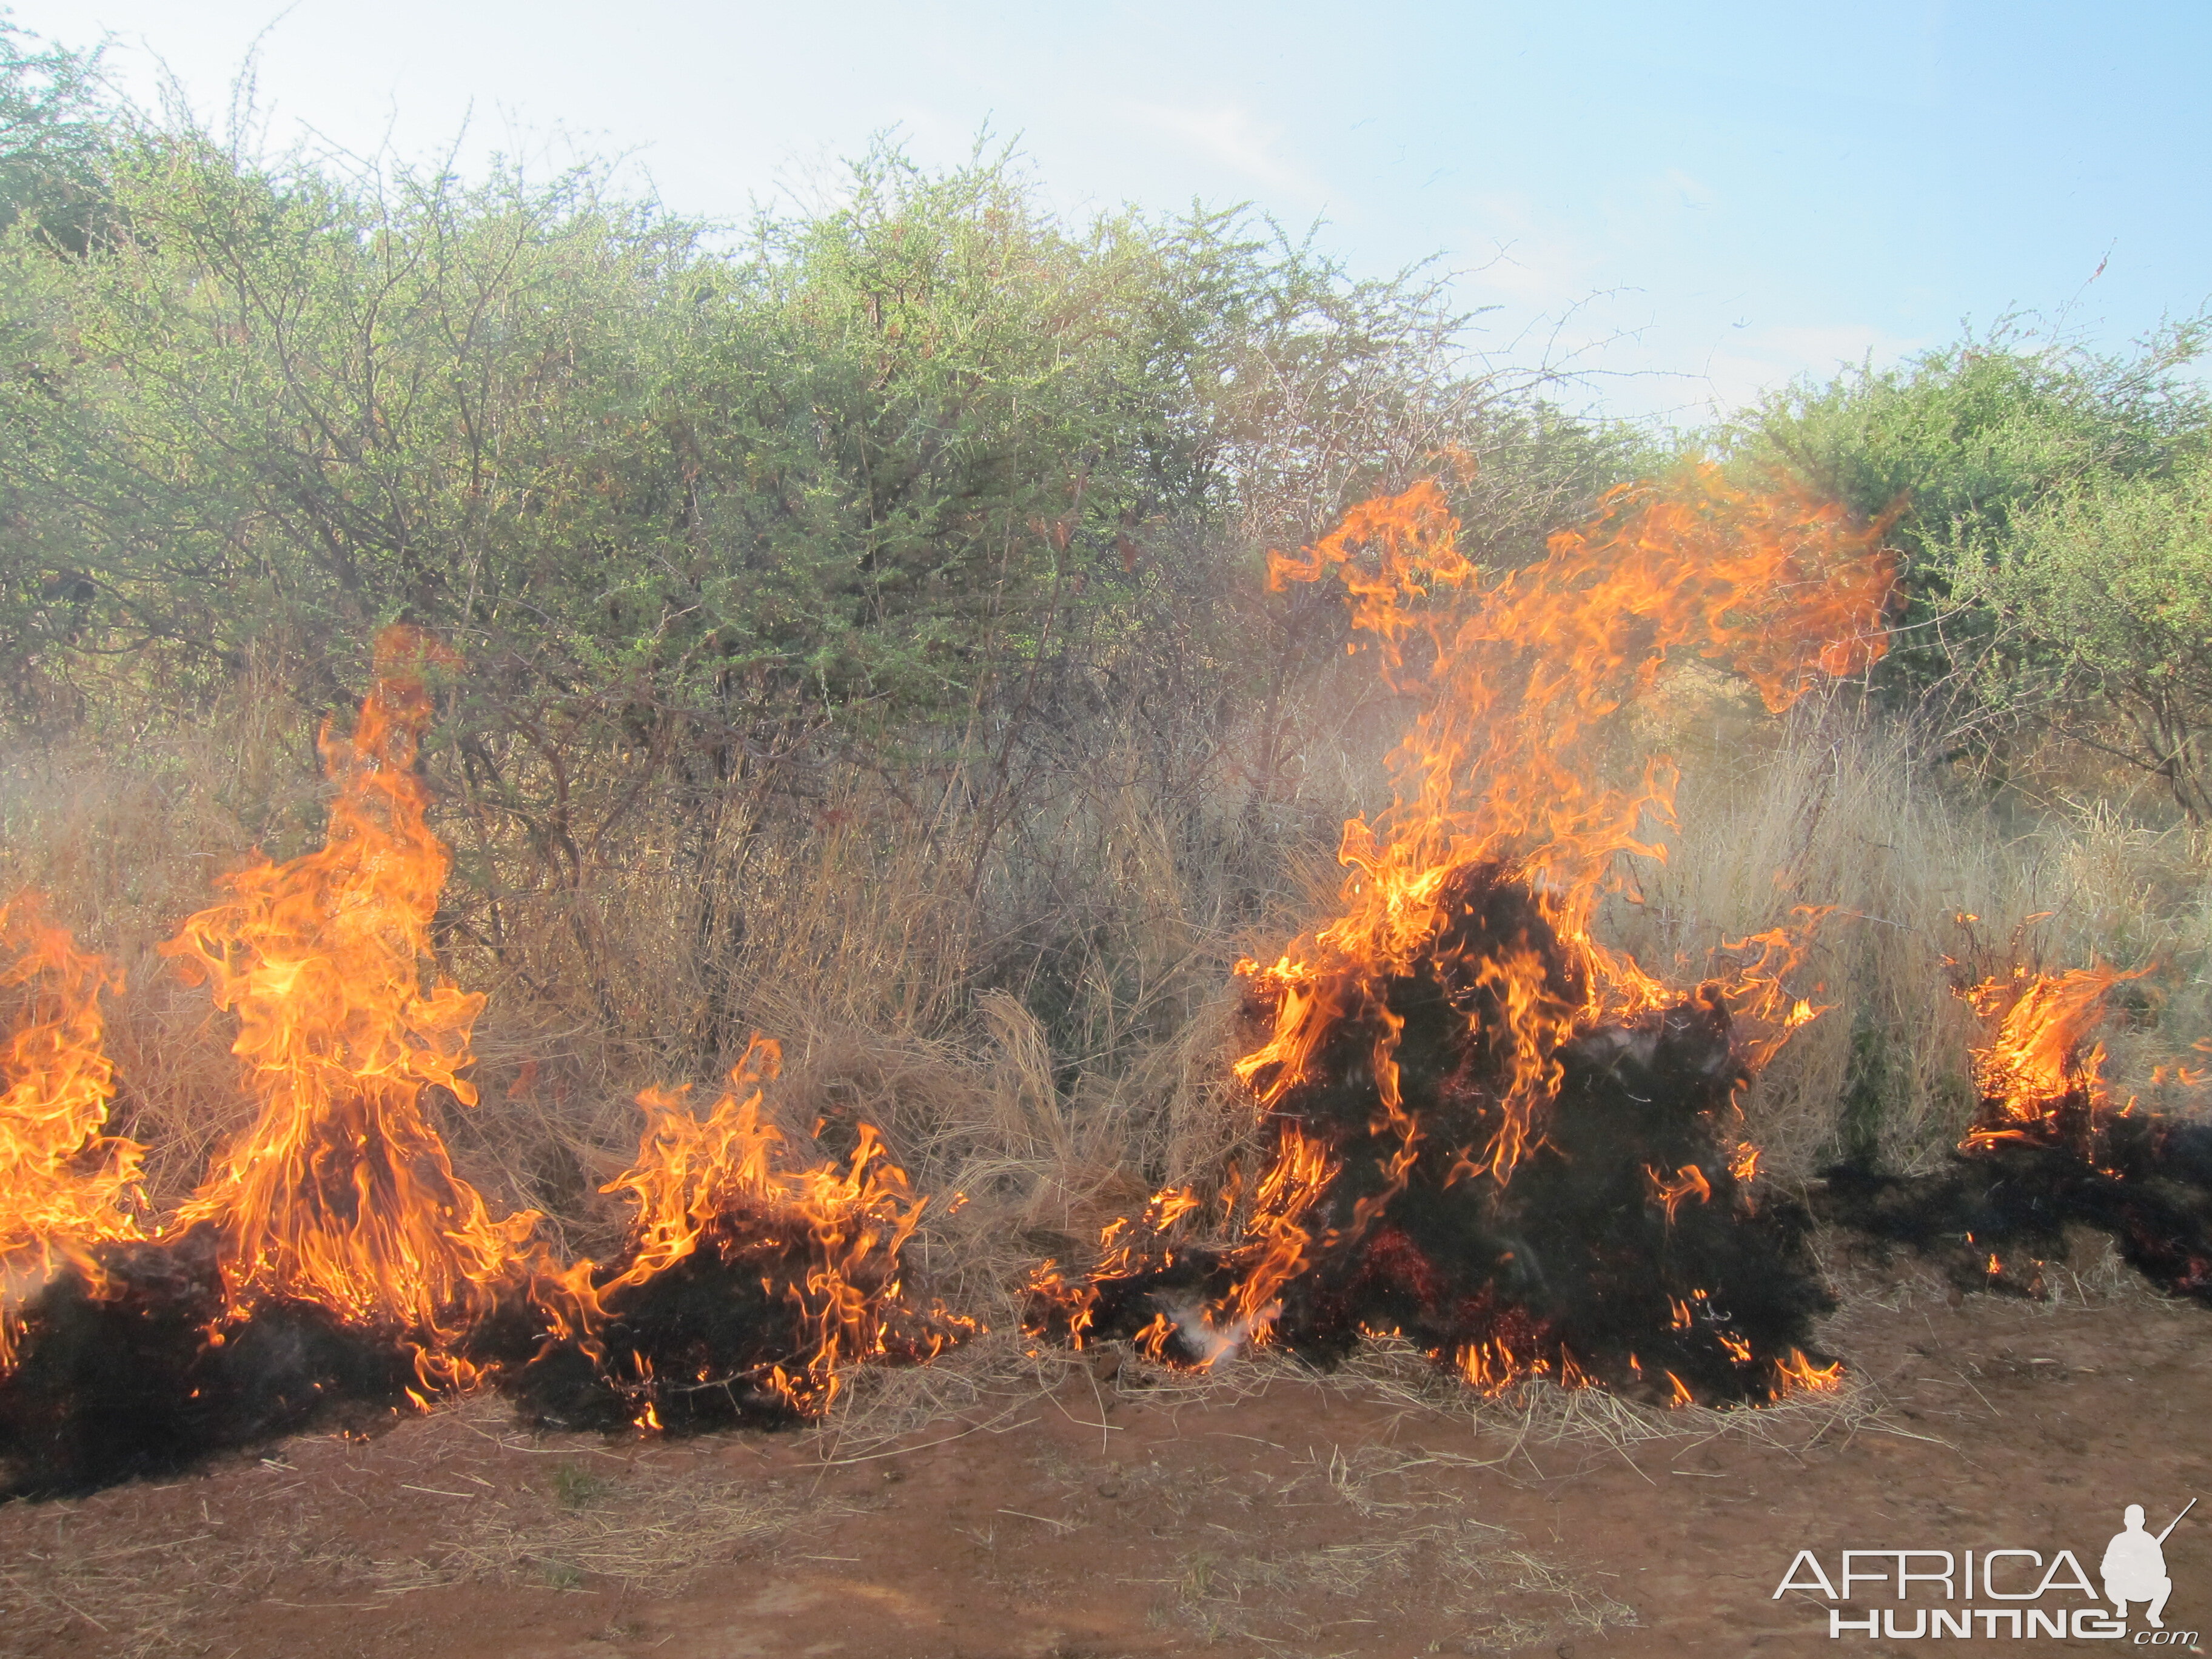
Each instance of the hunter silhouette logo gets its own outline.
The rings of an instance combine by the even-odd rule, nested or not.
[[[2143,1504],[2125,1505],[2121,1532],[2112,1534],[2097,1566],[2104,1589],[2101,1597],[2075,1551],[2061,1547],[2053,1554],[2018,1547],[1844,1549],[1833,1577],[1812,1549],[1799,1550],[1773,1594],[1809,1593],[1832,1604],[1885,1602],[1856,1613],[1842,1604],[1826,1607],[1831,1638],[1853,1634],[1893,1639],[1937,1637],[2018,1639],[2039,1637],[2131,1640],[2131,1644],[2201,1651],[2199,1632],[2167,1629],[2163,1615],[2173,1587],[2163,1553],[2164,1543],[2198,1502],[2194,1497],[2155,1534],[2147,1530]],[[2142,1607],[2144,1627],[2130,1632],[2130,1607]]]
[[[2130,1601],[2147,1601],[2146,1621],[2154,1629],[2164,1629],[2162,1613],[2172,1589],[2161,1552],[2164,1540],[2197,1501],[2193,1498],[2179,1516],[2154,1537],[2144,1531],[2144,1510],[2141,1504],[2128,1504],[2124,1513],[2124,1529],[2112,1537],[2103,1557],[2100,1571],[2106,1595],[2120,1620],[2126,1620]]]

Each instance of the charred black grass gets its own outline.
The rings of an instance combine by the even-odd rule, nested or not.
[[[1906,1176],[1849,1164],[1828,1169],[1815,1202],[1820,1216],[1869,1239],[1878,1251],[1905,1248],[1936,1265],[1959,1290],[2042,1295],[2045,1267],[2069,1255],[2069,1230],[2087,1228],[2110,1237],[2122,1258],[2161,1291],[2212,1306],[2212,1125],[2138,1110],[2105,1117],[2093,1125],[2086,1103],[2076,1100],[2057,1112],[2047,1133],[1953,1153],[1935,1171]]]
[[[168,1242],[109,1246],[100,1254],[100,1288],[71,1268],[25,1304],[20,1363],[0,1380],[0,1497],[62,1497],[187,1468],[217,1453],[259,1444],[314,1426],[374,1429],[430,1398],[406,1332],[348,1323],[319,1304],[264,1297],[241,1316],[226,1314],[216,1237],[204,1227]],[[819,1347],[821,1309],[808,1284],[817,1267],[804,1230],[779,1217],[730,1213],[714,1219],[694,1253],[637,1285],[611,1291],[591,1335],[548,1339],[544,1315],[520,1292],[506,1296],[469,1334],[460,1359],[489,1373],[528,1425],[552,1430],[688,1433],[741,1425],[771,1428],[801,1424],[827,1402],[807,1365]],[[884,1306],[881,1360],[918,1360],[938,1346],[935,1317],[890,1304],[905,1263],[888,1251],[850,1289]],[[610,1284],[629,1263],[619,1257],[600,1276]]]
[[[106,1285],[95,1295],[78,1270],[65,1271],[26,1306],[21,1364],[0,1381],[0,1495],[47,1497],[80,1493],[127,1480],[173,1474],[216,1451],[257,1443],[301,1428],[335,1409],[373,1413],[404,1403],[415,1376],[410,1357],[386,1335],[347,1325],[319,1304],[269,1301],[246,1321],[227,1321],[214,1236],[201,1228],[171,1243],[108,1246],[100,1255]]]
[[[1734,1096],[1747,1074],[1726,1006],[1709,988],[1638,1019],[1589,1031],[1559,1051],[1559,1086],[1534,1145],[1504,1181],[1468,1169],[1467,1156],[1492,1144],[1504,1122],[1504,1011],[1486,965],[1532,951],[1545,965],[1547,991],[1571,1003],[1583,993],[1566,951],[1524,884],[1492,864],[1461,872],[1444,900],[1445,920],[1415,964],[1380,988],[1381,1013],[1341,1021],[1274,1113],[1279,1126],[1325,1143],[1340,1170],[1304,1224],[1314,1241],[1307,1269],[1282,1288],[1274,1334],[1290,1352],[1320,1365],[1341,1360],[1368,1331],[1394,1331],[1449,1362],[1473,1347],[1514,1369],[1540,1364],[1554,1377],[1583,1376],[1638,1397],[1758,1403],[1787,1390],[1781,1364],[1820,1360],[1812,1322],[1833,1305],[1809,1252],[1810,1217],[1802,1206],[1736,1178]],[[1203,1358],[1194,1313],[1226,1295],[1245,1261],[1234,1247],[1162,1247],[1131,1273],[1098,1282],[1090,1329],[1101,1337],[1133,1337],[1164,1313],[1176,1324],[1163,1352],[1186,1363]],[[1401,1022],[1396,1054],[1404,1109],[1420,1125],[1421,1139],[1403,1184],[1392,1193],[1384,1170],[1403,1143],[1386,1121],[1370,1057],[1383,1018]],[[1066,1327],[1065,1312],[1041,1304],[1039,1324]],[[1661,1197],[1667,1185],[1687,1190],[1671,1205]]]
[[[776,1218],[731,1212],[715,1218],[690,1254],[638,1285],[614,1291],[602,1300],[608,1319],[593,1332],[592,1347],[574,1340],[549,1346],[501,1381],[528,1421],[551,1429],[615,1431],[636,1423],[680,1434],[739,1425],[776,1425],[800,1422],[826,1405],[825,1375],[808,1372],[823,1319],[836,1316],[808,1285],[817,1261],[804,1230]],[[858,1267],[847,1267],[843,1293],[864,1302],[878,1321],[883,1352],[867,1357],[894,1363],[919,1361],[935,1351],[942,1329],[934,1316],[914,1310],[897,1293],[908,1266],[898,1255],[882,1251]],[[625,1263],[617,1261],[606,1277],[618,1277]]]

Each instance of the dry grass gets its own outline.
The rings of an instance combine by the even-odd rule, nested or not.
[[[1828,1322],[1823,1336],[1832,1348],[1848,1352],[1858,1329],[1898,1313],[1959,1304],[1962,1291],[1936,1267],[1910,1251],[1870,1249],[1866,1243],[1827,1231],[1814,1236],[1825,1277],[1838,1293],[1838,1310]],[[2057,1318],[2070,1309],[2121,1310],[2131,1316],[2195,1317],[2190,1301],[2161,1291],[2124,1261],[2112,1238],[2102,1232],[2078,1225],[2066,1230],[2067,1254],[2040,1264],[2041,1294],[2014,1304],[2036,1318]]]
[[[852,1511],[852,1505],[803,1481],[737,1480],[580,1443],[546,1445],[512,1429],[503,1404],[476,1400],[405,1423],[364,1453],[366,1471],[323,1441],[291,1441],[259,1463],[219,1473],[188,1528],[167,1486],[134,1486],[14,1512],[15,1547],[0,1565],[0,1588],[16,1620],[0,1633],[0,1652],[47,1650],[50,1639],[96,1633],[90,1650],[125,1659],[224,1654],[236,1647],[228,1623],[240,1606],[381,1612],[415,1591],[477,1583],[558,1591],[592,1588],[657,1595],[678,1593],[702,1570],[761,1556]],[[393,1540],[413,1533],[422,1542],[393,1554]]]
[[[1676,1446],[1727,1437],[1796,1455],[1868,1432],[1917,1436],[1893,1416],[1879,1392],[1850,1372],[1838,1390],[1802,1394],[1764,1408],[1665,1407],[1633,1401],[1601,1389],[1565,1389],[1539,1378],[1489,1395],[1474,1389],[1401,1338],[1370,1340],[1343,1364],[1323,1371],[1271,1350],[1228,1359],[1206,1370],[1165,1369],[1140,1359],[1127,1344],[1113,1343],[1079,1352],[1035,1344],[1001,1330],[921,1368],[863,1373],[809,1435],[808,1446],[829,1466],[867,1461],[965,1435],[1003,1433],[1076,1398],[1104,1411],[1115,1403],[1212,1406],[1292,1389],[1386,1405],[1404,1433],[1448,1432],[1459,1450],[1443,1459],[1458,1468],[1493,1469],[1511,1478],[1544,1478],[1614,1457],[1638,1468],[1638,1447]],[[1850,1307],[1873,1298],[1871,1275],[1852,1293]]]
[[[826,763],[804,780],[745,777],[701,821],[580,801],[598,828],[580,872],[556,882],[455,775],[435,771],[458,872],[441,927],[451,973],[490,999],[476,1034],[482,1104],[446,1115],[458,1164],[500,1203],[538,1208],[564,1249],[603,1255],[617,1245],[623,1212],[597,1191],[635,1152],[639,1088],[688,1080],[706,1094],[755,1030],[782,1038],[787,1066],[770,1103],[807,1156],[841,1156],[860,1121],[875,1124],[933,1205],[916,1250],[927,1279],[995,1325],[1008,1323],[1007,1288],[1041,1255],[1069,1255],[1164,1182],[1206,1181],[1255,1130],[1225,1067],[1237,1042],[1235,959],[1269,952],[1333,907],[1335,829],[1348,811],[1380,805],[1394,708],[1347,705],[1326,720],[1316,702],[1305,748],[1278,767],[1279,798],[1257,801],[1228,746],[1110,720],[984,822],[976,779],[939,778],[924,792]],[[1625,753],[1659,745],[1681,757],[1680,830],[1667,865],[1643,872],[1644,903],[1613,905],[1606,924],[1649,962],[1692,979],[1723,943],[1784,921],[1794,904],[1832,905],[1804,969],[1830,1012],[1793,1039],[1746,1101],[1770,1169],[1793,1177],[1850,1150],[1911,1167],[1949,1146],[1972,1105],[1966,1058],[1975,1022],[1949,988],[1960,973],[2001,971],[2014,951],[2053,967],[2099,959],[2148,967],[2109,1037],[2116,1087],[2170,1110],[2197,1101],[2149,1078],[2212,1028],[2212,861],[2205,838],[2088,798],[1989,802],[1939,778],[1899,735],[1834,706],[1772,721],[1720,683],[1686,672],[1624,734]],[[184,1193],[246,1115],[222,1024],[151,949],[209,895],[210,878],[258,840],[283,855],[319,834],[310,732],[251,676],[210,720],[122,755],[17,756],[0,770],[0,883],[41,886],[85,939],[125,962],[131,988],[112,1011],[120,1127],[149,1144],[156,1199]]]
[[[1895,1167],[1923,1167],[1955,1142],[1975,1107],[1967,1051],[1984,1034],[1954,987],[2023,966],[2054,970],[2101,961],[2152,971],[2118,997],[2106,1075],[2114,1091],[2172,1111],[2202,1107],[2203,1099],[2152,1081],[2154,1068],[2190,1057],[2196,1039],[2212,1033],[2212,841],[2184,827],[2130,819],[2111,805],[2053,797],[2034,810],[2016,796],[1990,800],[1932,771],[1907,732],[1838,702],[1779,722],[1748,717],[1733,694],[1709,684],[1679,689],[1654,724],[1683,763],[1679,833],[1665,866],[1643,872],[1644,904],[1616,907],[1612,921],[1644,959],[1698,973],[1725,943],[1785,922],[1796,905],[1829,906],[1800,975],[1828,1012],[1795,1036],[1750,1091],[1745,1107],[1771,1171],[1802,1176],[1843,1153],[1870,1154]]]
[[[1182,1557],[1176,1576],[1158,1583],[1153,1620],[1192,1630],[1208,1644],[1233,1640],[1274,1653],[1312,1653],[1407,1620],[1414,1602],[1437,1608],[1460,1630],[1460,1652],[1510,1651],[1541,1633],[1600,1632],[1635,1625],[1634,1611],[1528,1551],[1509,1530],[1469,1516],[1465,1492],[1437,1478],[1455,1463],[1449,1456],[1369,1444],[1349,1453],[1333,1448],[1328,1460],[1294,1461],[1279,1477],[1260,1472],[1209,1496],[1217,1512],[1224,1497],[1241,1500],[1249,1524],[1211,1523],[1202,1541]],[[1186,1475],[1155,1464],[1133,1469],[1121,1478],[1133,1487],[1152,1485],[1161,1500],[1190,1502]],[[1301,1532],[1330,1540],[1284,1543],[1280,1516],[1303,1510]]]
[[[368,1562],[362,1581],[381,1596],[434,1586],[484,1581],[574,1589],[588,1576],[662,1594],[675,1591],[696,1572],[781,1541],[800,1526],[826,1523],[845,1507],[799,1490],[763,1492],[757,1484],[716,1480],[690,1474],[644,1471],[607,1479],[562,1462],[543,1484],[475,1516],[471,1526],[419,1556]]]
[[[1632,1610],[1527,1549],[1510,1529],[1477,1518],[1467,1476],[1491,1467],[1484,1458],[1370,1443],[1282,1455],[1240,1470],[1201,1460],[1127,1459],[1106,1464],[1051,1451],[1036,1458],[1054,1515],[1000,1511],[1066,1534],[1109,1523],[1114,1540],[1175,1538],[1177,1548],[1144,1575],[1121,1581],[1150,1592],[1149,1625],[1194,1632],[1204,1642],[1279,1654],[1326,1654],[1375,1631],[1443,1620],[1455,1634],[1443,1638],[1459,1652],[1506,1651],[1535,1636],[1595,1632],[1635,1624]],[[1148,1376],[1143,1393],[1153,1405],[1218,1404],[1255,1387],[1291,1386],[1287,1375],[1206,1379]],[[995,1523],[969,1534],[982,1552],[985,1577],[1012,1589],[1035,1588],[1018,1550],[1004,1553]]]

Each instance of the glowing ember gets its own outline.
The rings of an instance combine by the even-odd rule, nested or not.
[[[1878,533],[1802,495],[1748,495],[1705,469],[1670,494],[1646,485],[1613,492],[1590,526],[1552,538],[1548,559],[1485,586],[1456,548],[1457,526],[1433,484],[1362,505],[1304,556],[1271,559],[1272,586],[1337,574],[1392,685],[1424,699],[1416,726],[1393,757],[1398,792],[1386,812],[1345,826],[1345,915],[1267,965],[1244,964],[1261,1041],[1236,1066],[1273,1130],[1272,1159],[1247,1200],[1224,1205],[1210,1247],[1159,1202],[1135,1228],[1109,1229],[1104,1261],[1077,1280],[1049,1267],[1036,1280],[1041,1321],[1078,1339],[1146,1328],[1165,1352],[1206,1363],[1240,1345],[1279,1340],[1318,1356],[1340,1351],[1364,1328],[1400,1330],[1486,1389],[1532,1376],[1649,1384],[1664,1399],[1770,1398],[1832,1376],[1802,1352],[1805,1320],[1821,1298],[1802,1246],[1802,1215],[1749,1195],[1756,1150],[1723,1136],[1747,1071],[1817,1010],[1784,988],[1818,913],[1726,949],[1735,967],[1686,998],[1592,935],[1601,899],[1627,886],[1623,854],[1662,855],[1653,836],[1672,823],[1672,769],[1655,757],[1633,789],[1599,782],[1598,750],[1612,720],[1685,651],[1740,672],[1778,711],[1823,676],[1855,672],[1879,658],[1893,572]]]

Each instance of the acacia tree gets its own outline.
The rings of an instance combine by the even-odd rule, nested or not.
[[[85,677],[94,658],[160,671],[166,695],[234,672],[254,650],[281,649],[313,704],[341,705],[374,626],[398,617],[450,634],[474,661],[477,713],[527,708],[532,730],[612,719],[631,739],[741,747],[763,721],[939,737],[1032,705],[1041,672],[1079,636],[1094,656],[1139,629],[1171,546],[1237,546],[1307,534],[1341,502],[1474,435],[1498,388],[1452,368],[1449,318],[1425,288],[1351,282],[1311,252],[1213,214],[1163,224],[1126,211],[1071,229],[1038,209],[1006,155],[931,174],[881,147],[856,164],[843,198],[819,214],[761,223],[739,252],[712,251],[696,228],[607,198],[585,173],[534,188],[511,176],[466,188],[447,176],[257,168],[198,135],[134,128],[111,148],[105,185],[117,214],[96,258],[62,259],[29,233],[0,240],[0,320],[15,344],[0,396],[0,457],[15,531],[5,570],[20,669]]]
[[[2164,475],[2094,477],[2047,496],[2016,516],[2004,543],[1969,547],[1955,568],[1961,596],[1984,602],[2045,646],[2049,717],[2069,736],[2160,777],[2192,822],[2212,823],[2212,457],[2200,452]]]
[[[2173,326],[2132,355],[2108,357],[2031,337],[2008,325],[1889,369],[1858,368],[1820,386],[1801,383],[1771,397],[1718,435],[1736,465],[1801,477],[1863,515],[1894,514],[1889,538],[1904,557],[1898,643],[1875,678],[1891,706],[1913,709],[1951,752],[1988,752],[2044,726],[2071,643],[2056,618],[2036,611],[1994,574],[2009,562],[2022,525],[2050,504],[2133,480],[2161,477],[2202,446],[2212,423],[2212,402],[2186,371],[2212,338],[2202,319]]]
[[[51,246],[82,256],[105,225],[109,204],[105,180],[112,113],[99,91],[99,52],[77,52],[56,46],[40,46],[36,36],[0,16],[0,230],[22,222]]]
[[[873,775],[913,822],[954,825],[966,890],[1010,867],[1009,830],[1050,824],[1109,744],[1123,742],[1158,798],[1190,801],[1240,782],[1258,817],[1293,809],[1289,735],[1328,703],[1342,622],[1336,607],[1271,607],[1261,597],[1264,549],[1310,537],[1352,498],[1489,453],[1461,495],[1495,557],[1518,557],[1571,498],[1613,481],[1621,447],[1507,390],[1462,356],[1442,289],[1417,277],[1358,283],[1304,243],[1234,212],[1159,220],[1127,210],[1073,224],[1047,211],[1009,154],[933,172],[878,144],[817,210],[757,222],[734,240],[617,197],[588,169],[547,182],[242,156],[205,133],[108,112],[97,151],[103,230],[74,253],[26,218],[0,235],[0,649],[15,729],[107,739],[189,718],[248,671],[292,696],[298,731],[351,707],[377,628],[403,619],[447,638],[465,659],[425,754],[457,816],[449,927],[504,952],[519,907],[574,924],[570,972],[597,986],[611,970],[586,917],[609,871],[647,847],[693,875],[702,933],[743,927],[720,901],[765,813],[804,821],[838,764]]]

